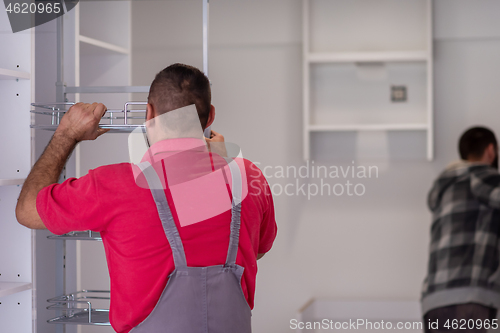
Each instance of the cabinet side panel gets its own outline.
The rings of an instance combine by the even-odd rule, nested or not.
[[[31,240],[31,230],[19,224],[16,219],[15,214],[15,209],[21,186],[2,186],[0,189],[0,216],[2,225],[0,235],[0,272],[0,282],[32,282]],[[8,332],[1,330],[0,332]]]
[[[30,119],[31,83],[27,80],[0,80],[0,107],[2,118],[2,123],[5,124],[0,131],[0,141],[3,143],[0,146],[0,161],[0,179],[11,179],[26,178],[30,169]]]
[[[32,332],[32,290],[27,290],[22,292],[0,298],[0,332]]]

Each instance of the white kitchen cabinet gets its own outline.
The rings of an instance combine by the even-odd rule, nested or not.
[[[414,133],[420,133],[424,137],[427,160],[433,160],[433,97],[432,0],[410,0],[406,1],[392,0],[303,0],[303,155],[305,160],[317,157],[313,152],[328,149],[335,149],[333,142],[341,142],[346,148],[351,145],[347,142],[360,133],[369,131],[406,133],[415,140]],[[392,88],[404,87],[406,95],[405,101],[392,101]]]

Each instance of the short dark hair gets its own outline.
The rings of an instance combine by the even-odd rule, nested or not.
[[[183,107],[190,105],[195,104],[202,127],[206,127],[211,106],[211,94],[210,83],[207,77],[197,68],[187,65],[176,63],[165,68],[157,74],[151,85],[148,98],[148,102],[154,106],[158,114],[162,114]]]
[[[472,127],[464,132],[461,137],[459,141],[459,149],[460,157],[465,160],[472,158],[477,159],[482,157],[486,149],[490,144],[494,144],[495,148],[497,148],[497,142],[496,138],[494,134],[490,129],[483,127]]]

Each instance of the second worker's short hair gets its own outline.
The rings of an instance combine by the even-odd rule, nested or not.
[[[490,129],[483,127],[472,127],[463,133],[459,141],[459,149],[460,157],[464,160],[471,158],[478,159],[482,157],[486,149],[490,144],[494,144],[495,148],[497,147],[497,142],[496,138],[494,134]]]
[[[210,83],[207,77],[197,68],[187,65],[177,63],[167,67],[157,74],[151,85],[148,98],[148,102],[154,106],[158,114],[162,114],[183,107],[190,105],[195,104],[202,128],[206,126],[211,106],[211,94]]]

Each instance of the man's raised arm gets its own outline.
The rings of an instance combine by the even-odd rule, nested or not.
[[[106,107],[102,104],[95,103],[91,104],[78,103],[71,107],[62,118],[60,123],[48,145],[32,169],[25,181],[20,194],[16,208],[16,216],[19,223],[31,229],[45,229],[45,226],[38,213],[36,207],[36,198],[41,189],[52,184],[57,183],[64,166],[74,148],[78,142],[85,140],[93,140],[107,131],[99,128],[99,124],[100,120],[106,111]]]

